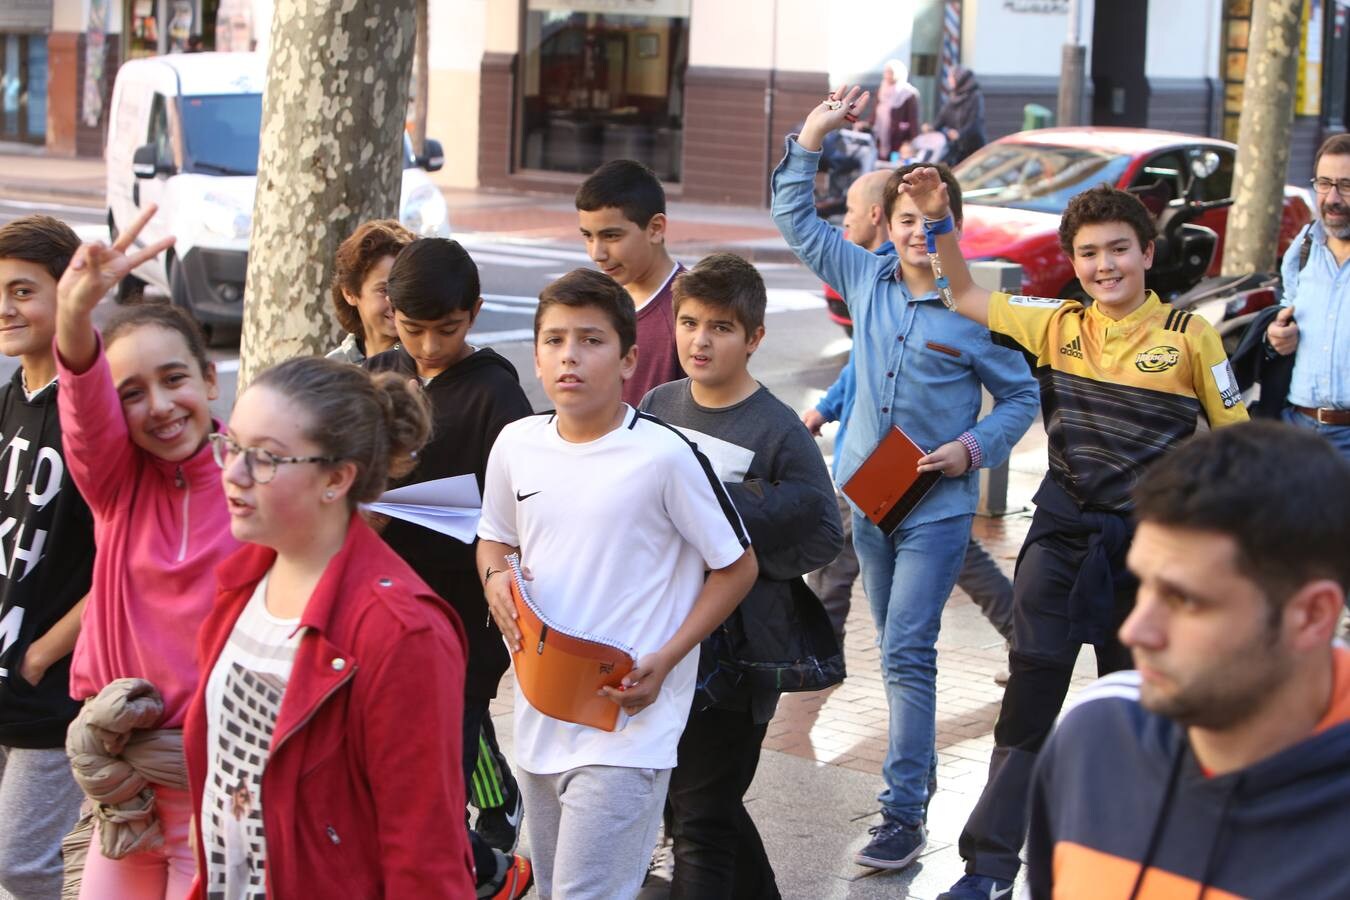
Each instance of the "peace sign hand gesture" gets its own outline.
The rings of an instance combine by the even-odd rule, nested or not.
[[[127,252],[143,228],[158,209],[152,204],[108,247],[99,242],[85,243],[76,252],[58,284],[58,310],[86,318],[106,294],[136,267],[153,258],[175,242],[174,236],[167,237],[131,255]]]
[[[859,86],[845,85],[834,91],[824,100],[811,109],[798,137],[798,143],[805,149],[814,151],[820,149],[825,135],[849,123],[856,122],[871,95]]]

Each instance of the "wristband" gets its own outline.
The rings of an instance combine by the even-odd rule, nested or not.
[[[956,311],[957,307],[948,279],[943,274],[936,246],[936,237],[954,231],[954,218],[950,214],[939,220],[924,219],[923,225],[926,238],[926,250],[935,278],[935,286],[944,305],[948,310]]]
[[[482,582],[484,587],[493,575],[501,574],[506,570],[499,569],[495,569],[490,566],[488,566],[484,574]]]

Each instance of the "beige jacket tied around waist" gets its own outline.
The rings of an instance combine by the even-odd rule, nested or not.
[[[94,822],[98,822],[101,852],[106,858],[117,859],[159,846],[163,840],[151,784],[159,784],[182,790],[188,788],[182,731],[152,729],[163,717],[163,700],[153,684],[143,679],[125,678],[111,682],[86,703],[68,729],[66,749],[75,780],[88,798],[81,820],[63,844],[66,861],[66,878],[68,885],[73,873],[78,880]],[[72,853],[79,854],[78,864],[72,867]]]

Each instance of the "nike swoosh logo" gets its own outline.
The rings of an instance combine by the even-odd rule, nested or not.
[[[522,502],[540,493],[542,491],[537,491],[526,494],[522,494],[518,489],[516,492],[516,498],[518,502]]]
[[[989,896],[989,900],[1000,900],[1000,898],[1008,897],[1013,892],[1013,886],[1010,886],[1001,890],[995,890],[991,885]]]

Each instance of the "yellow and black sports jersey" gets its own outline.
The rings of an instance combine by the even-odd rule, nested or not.
[[[989,326],[996,342],[1018,346],[1031,357],[1040,383],[1042,410],[1048,437],[1050,474],[1082,508],[1127,512],[1131,507],[1130,491],[1146,466],[1194,432],[1200,413],[1213,428],[1245,421],[1248,417],[1218,333],[1203,318],[1172,308],[1150,291],[1141,307],[1118,321],[1076,301],[993,293],[989,307]]]

